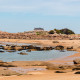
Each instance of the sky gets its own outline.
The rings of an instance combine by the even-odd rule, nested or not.
[[[0,0],[0,29],[1,31],[12,32],[12,33],[17,32],[31,31],[32,30],[35,28],[39,27],[44,28],[44,29],[50,31],[48,30],[52,30],[56,28],[57,29],[68,28],[72,30],[76,33],[79,34],[80,32],[80,0]]]

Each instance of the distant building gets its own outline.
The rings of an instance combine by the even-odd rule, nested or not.
[[[34,31],[44,31],[44,29],[42,28],[34,28]]]

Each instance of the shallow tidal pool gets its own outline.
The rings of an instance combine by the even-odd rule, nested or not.
[[[4,53],[0,53],[0,60],[7,62],[16,61],[41,61],[52,60],[56,59],[61,58],[72,55],[76,53],[76,51],[67,51],[65,50],[64,52],[58,51],[60,50],[56,50],[42,51],[35,51],[27,52],[27,50],[23,50],[21,51],[11,52],[7,52],[5,51]],[[24,52],[28,54],[29,55],[23,55],[17,54],[21,52]]]

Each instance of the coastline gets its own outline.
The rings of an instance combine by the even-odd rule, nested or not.
[[[78,48],[79,46],[80,41],[76,40],[71,41],[73,40],[22,40],[16,39],[18,40],[14,39],[0,39],[0,42],[4,42],[4,43],[6,42],[17,43],[15,42],[20,43],[26,43],[31,44],[35,43],[35,45],[50,46],[55,46],[60,45],[64,46],[65,50],[67,48],[65,47],[73,46],[75,51],[76,51],[78,52],[73,55],[67,57],[54,60],[44,61],[19,61],[7,62],[7,65],[16,65],[17,67],[10,67],[10,71],[8,66],[8,69],[7,67],[8,72],[6,73],[11,72],[12,72],[11,75],[15,69],[16,72],[18,67],[19,69],[17,70],[21,72],[22,72],[26,69],[32,69],[30,70],[34,69],[34,71],[29,71],[25,73],[27,74],[23,75],[22,75],[15,73],[15,75],[11,76],[13,75],[9,76],[10,75],[6,76],[7,75],[3,76],[0,76],[0,80],[54,80],[52,79],[59,80],[65,80],[63,79],[68,80],[80,80],[79,75],[75,75],[74,73],[76,72],[71,70],[72,69],[63,70],[61,71],[65,71],[63,72],[67,71],[67,73],[55,73],[56,70],[47,70],[46,67],[48,67],[44,65],[47,65],[51,63],[58,65],[60,64],[67,65],[68,65],[68,63],[72,64],[70,63],[74,61],[72,60],[68,60],[71,58],[80,57],[80,49]],[[3,71],[4,73],[4,71],[6,72],[5,68],[4,67],[0,68],[0,71],[4,70]],[[53,43],[53,41],[57,41],[60,43]],[[39,70],[36,69],[43,69],[39,71]],[[45,68],[46,70],[44,70]],[[77,43],[79,44],[76,44]]]
[[[68,59],[71,58],[80,57],[80,49],[78,48],[79,46],[80,40],[28,40],[14,39],[0,39],[0,42],[4,42],[5,45],[6,43],[5,42],[17,43],[21,43],[32,44],[46,46],[55,46],[60,45],[64,46],[64,48],[71,46],[75,47],[73,48],[75,49],[73,50],[78,52],[73,55],[62,58],[61,58],[57,60],[56,59],[54,60],[50,60],[46,62],[61,62],[59,63],[64,62],[64,63],[68,62],[72,62],[73,60],[74,59],[70,60]],[[60,43],[53,43],[53,41],[58,41]],[[65,61],[63,61],[64,59]],[[76,43],[77,43],[77,44],[76,45]],[[66,59],[67,59],[68,60],[66,60]]]

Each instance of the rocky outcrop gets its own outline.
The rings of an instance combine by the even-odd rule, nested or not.
[[[52,47],[45,47],[39,46],[41,47],[30,45],[24,45],[20,46],[14,45],[7,45],[2,47],[4,48],[2,49],[7,50],[16,50],[14,51],[27,50],[29,52],[31,52],[31,50],[37,51],[50,50],[55,49]]]

